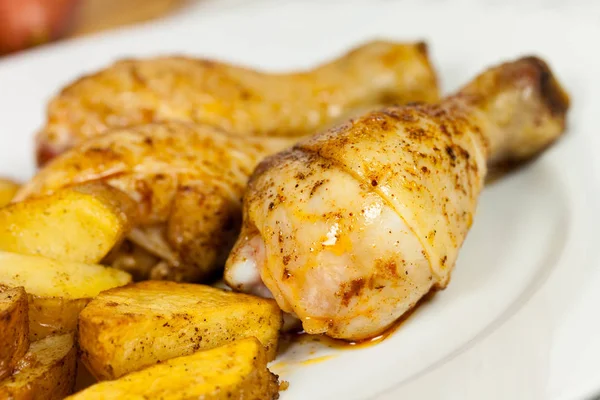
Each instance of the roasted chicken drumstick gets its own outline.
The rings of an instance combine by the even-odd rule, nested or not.
[[[384,105],[405,103],[415,101],[436,101],[438,97],[436,77],[428,58],[426,46],[422,43],[408,44],[375,41],[364,45],[335,60],[307,72],[284,74],[271,74],[218,62],[180,57],[169,57],[121,61],[95,74],[81,78],[64,89],[48,105],[46,125],[37,136],[37,158],[40,165],[86,138],[105,132],[107,128],[170,120],[181,120],[209,124],[241,136],[302,136],[358,113]]]
[[[432,289],[441,289],[447,285],[460,248],[471,225],[488,166],[501,163],[525,161],[545,149],[563,133],[569,99],[544,62],[536,57],[527,57],[489,69],[456,94],[435,105],[416,105],[392,107],[368,114],[301,142],[291,149],[269,157],[258,166],[251,178],[244,202],[244,219],[242,232],[227,262],[226,281],[236,289],[274,297],[282,309],[300,318],[306,332],[350,340],[366,339],[381,333]]]
[[[260,138],[233,136],[212,127],[180,122],[170,122],[145,125],[115,130],[87,141],[54,159],[17,193],[15,202],[27,197],[50,193],[62,187],[97,181],[103,182],[126,193],[138,205],[136,226],[129,236],[130,241],[144,249],[134,248],[128,243],[111,258],[122,260],[124,256],[120,253],[125,252],[131,257],[127,269],[139,279],[167,279],[181,281],[198,281],[210,275],[223,265],[228,252],[239,231],[241,220],[241,200],[249,175],[262,158],[292,145],[296,140],[281,138]]]

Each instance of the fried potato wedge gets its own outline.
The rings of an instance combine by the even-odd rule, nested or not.
[[[24,254],[39,255],[62,261],[96,263],[106,256],[111,249],[123,239],[129,230],[129,221],[124,209],[130,206],[121,204],[129,199],[115,189],[111,189],[107,186],[96,184],[92,188],[88,187],[64,189],[47,196],[26,199],[9,205],[0,209],[0,250]]]
[[[70,400],[102,400],[121,399],[140,400],[145,399],[182,400],[193,399],[216,400],[234,399],[257,400],[278,399],[278,377],[267,370],[267,356],[264,348],[256,338],[247,338],[223,346],[172,359],[140,371],[134,372],[119,379],[96,384],[68,398]]]
[[[28,306],[27,295],[23,287],[17,287],[15,288],[9,288],[0,292],[0,380],[10,375],[13,371],[16,364],[25,354],[29,348],[28,317]]]
[[[125,272],[116,269],[90,264],[62,262],[43,257],[4,252],[0,251],[0,285],[11,287],[23,286],[28,294],[29,304],[29,333],[32,340],[40,339],[51,334],[71,332],[76,329],[79,312],[83,309],[90,299],[98,295],[101,291],[127,284],[131,281],[131,276]]]
[[[49,336],[39,341],[31,343],[29,350],[17,365],[13,375],[0,382],[0,399],[24,400],[35,399],[56,400],[61,399],[72,393],[76,371],[76,359],[77,353],[72,334]]]
[[[244,337],[255,337],[265,346],[268,359],[272,360],[276,356],[279,333],[282,322],[282,315],[275,301],[237,293],[229,292],[204,285],[186,284],[164,281],[146,281],[103,292],[88,304],[79,316],[79,342],[82,360],[98,379],[114,379],[164,360],[190,354],[201,349],[210,349]]]
[[[0,207],[3,207],[10,203],[18,190],[20,186],[15,182],[4,178],[0,178]]]

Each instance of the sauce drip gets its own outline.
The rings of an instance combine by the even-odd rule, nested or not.
[[[425,296],[411,309],[404,314],[382,333],[374,337],[357,341],[348,341],[341,339],[337,339],[322,335],[317,335],[309,334],[302,330],[295,332],[290,332],[282,336],[282,346],[288,346],[293,343],[316,343],[330,348],[339,349],[358,349],[367,347],[378,344],[382,342],[396,332],[411,315],[423,304],[429,301],[433,296],[436,290],[433,290]]]

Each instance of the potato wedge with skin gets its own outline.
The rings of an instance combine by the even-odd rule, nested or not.
[[[10,203],[15,195],[19,188],[19,184],[11,180],[3,178],[0,178],[0,207],[3,207]]]
[[[89,303],[79,316],[79,342],[82,360],[98,379],[114,379],[164,360],[190,354],[198,350],[212,348],[247,337],[255,337],[265,346],[268,359],[272,360],[276,356],[279,333],[282,322],[282,315],[275,301],[227,291],[203,285],[177,283],[165,281],[146,281],[103,292]]]
[[[127,284],[131,281],[131,276],[125,272],[116,269],[90,264],[62,262],[42,257],[18,254],[0,251],[0,285],[11,287],[23,286],[28,294],[29,306],[29,331],[31,340],[37,340],[51,334],[70,332],[76,329],[79,312],[83,309],[90,299],[98,295],[101,291]]]
[[[29,296],[29,317],[30,321],[29,334],[30,340],[39,340],[50,335],[67,333],[77,331],[78,316],[81,311],[87,304],[91,298],[70,299],[62,297],[46,298],[34,296]]]
[[[134,372],[119,379],[96,384],[68,398],[70,400],[102,400],[121,399],[138,400],[159,398],[165,400],[190,400],[194,399],[213,400],[238,399],[251,400],[278,399],[278,377],[267,370],[267,356],[264,348],[256,338],[247,338],[220,347],[197,352],[191,355],[175,358],[140,371]]]
[[[72,333],[47,337],[39,341],[31,343],[29,350],[19,362],[12,376],[0,381],[0,399],[28,400],[33,399],[58,400],[72,393],[76,371],[76,365],[77,353]]]
[[[0,209],[0,250],[33,255],[39,255],[62,261],[97,263],[117,244],[121,242],[129,230],[129,222],[126,214],[120,204],[128,199],[117,190],[98,184],[90,187],[64,189],[47,196],[27,199],[9,205]]]
[[[8,288],[0,292],[0,380],[10,375],[13,371],[16,364],[25,354],[29,347],[29,339],[28,306],[27,295],[23,287]]]

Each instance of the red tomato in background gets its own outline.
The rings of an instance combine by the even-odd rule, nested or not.
[[[66,32],[69,26],[77,4],[79,0],[0,0],[0,54],[12,52],[56,39]]]

